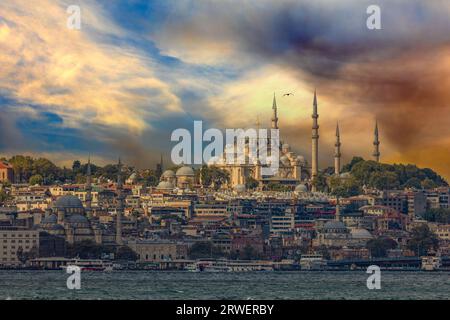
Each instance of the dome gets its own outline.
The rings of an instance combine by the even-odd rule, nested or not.
[[[134,172],[129,176],[128,180],[132,180],[132,181],[136,180],[137,176],[138,175]]]
[[[297,157],[297,161],[298,161],[303,164],[307,163],[306,162],[305,158],[303,158],[305,157],[300,155],[298,156]]]
[[[84,223],[88,223],[87,217],[77,214],[70,216],[68,220],[69,223],[74,224]]]
[[[290,162],[287,156],[284,155],[280,157],[280,162],[284,165],[289,165],[290,163]]]
[[[236,192],[240,193],[245,192],[246,188],[244,184],[239,184],[235,186],[234,189]]]
[[[58,198],[54,203],[54,207],[57,208],[83,208],[82,202],[81,201],[78,197],[71,195],[66,195]]]
[[[308,191],[308,187],[307,189],[306,185],[302,184],[300,184],[296,186],[294,191],[298,193],[303,193]]]
[[[44,218],[41,222],[41,224],[56,224],[57,222],[57,216],[54,214],[53,214],[49,215],[50,216]]]
[[[290,149],[290,145],[286,143],[282,145],[282,149],[285,150],[289,150]]]
[[[165,189],[163,190],[169,190],[174,189],[174,188],[173,184],[167,181],[162,181],[158,184],[157,189],[161,190]]]
[[[163,178],[171,178],[175,177],[175,173],[171,170],[166,170],[162,175]]]
[[[55,224],[51,226],[51,230],[55,230],[53,231],[59,230],[64,231],[64,227],[62,225],[58,224]]]
[[[194,172],[192,168],[188,166],[184,166],[177,170],[176,175],[177,176],[194,176]]]
[[[329,221],[325,223],[324,228],[325,229],[346,229],[346,226],[340,221]]]
[[[371,233],[367,230],[362,228],[355,228],[357,229],[352,229],[351,232],[352,238],[357,239],[372,239],[373,237]]]

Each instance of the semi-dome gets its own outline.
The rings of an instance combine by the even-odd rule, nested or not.
[[[280,157],[280,162],[284,165],[289,165],[290,163],[290,162],[287,156],[284,155]]]
[[[171,178],[175,177],[175,175],[174,171],[170,170],[166,170],[162,175],[163,178]]]
[[[174,188],[173,184],[167,181],[162,181],[158,184],[157,189],[160,190],[169,190],[174,189]]]
[[[356,229],[352,229],[351,232],[352,238],[357,239],[372,239],[373,237],[371,233],[367,230],[363,228],[354,228]]]
[[[340,221],[329,221],[325,223],[324,228],[325,229],[346,229],[346,226]]]
[[[78,197],[71,195],[66,195],[58,198],[54,203],[54,207],[57,208],[83,208],[82,202],[81,201]]]
[[[234,188],[235,191],[239,193],[245,192],[246,188],[247,187],[243,184],[237,184]]]
[[[188,166],[184,166],[180,168],[179,168],[176,173],[176,176],[194,176],[194,172],[192,168]]]
[[[57,216],[54,214],[52,214],[44,218],[41,222],[41,224],[56,224],[57,222]]]
[[[87,217],[77,214],[74,215],[70,216],[68,220],[69,223],[73,224],[88,223]]]
[[[307,186],[303,184],[300,184],[296,186],[294,192],[301,193],[307,192],[308,190]]]

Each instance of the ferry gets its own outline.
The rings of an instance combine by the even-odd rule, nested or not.
[[[436,255],[432,256],[425,256],[421,257],[421,269],[425,271],[436,271],[440,269],[442,265],[442,260],[440,255]]]
[[[105,261],[97,259],[75,259],[68,261],[66,265],[61,268],[66,269],[68,268],[66,267],[72,266],[76,266],[80,267],[81,271],[100,271],[109,272],[114,270],[114,266],[112,262]]]
[[[273,265],[271,261],[247,261],[237,260],[215,259],[209,259],[207,260],[199,260],[186,266],[186,270],[192,272],[243,272],[266,271],[274,271]]]
[[[324,270],[326,266],[326,260],[324,260],[322,255],[318,254],[303,254],[300,260],[300,264],[301,270]]]

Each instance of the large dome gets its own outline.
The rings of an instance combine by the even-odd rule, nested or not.
[[[160,190],[170,190],[174,189],[174,188],[173,184],[167,181],[162,181],[158,184],[157,189]]]
[[[86,217],[81,215],[76,214],[71,216],[70,216],[68,220],[69,220],[69,223],[73,224],[77,224],[84,223],[82,224],[88,223],[88,221]]]
[[[346,229],[346,227],[342,222],[338,221],[329,221],[325,223],[324,228],[325,229]]]
[[[192,168],[188,166],[184,166],[177,170],[176,175],[177,176],[194,176],[194,172]]]
[[[371,233],[367,230],[362,228],[354,228],[356,229],[352,229],[351,232],[352,238],[357,239],[372,239],[373,237]]]
[[[246,188],[247,187],[243,184],[239,184],[235,186],[234,189],[237,193],[241,193],[245,192]]]
[[[59,198],[55,201],[53,206],[56,208],[83,208],[82,202],[81,201],[78,197],[71,195],[66,195]]]
[[[304,193],[308,191],[308,190],[307,186],[303,184],[300,184],[296,186],[294,191],[297,193]]]
[[[175,173],[171,170],[166,170],[162,175],[163,178],[170,178],[175,177]]]
[[[42,218],[41,224],[56,224],[57,222],[57,216],[54,214],[53,214],[49,215],[50,216],[44,218],[43,220]]]

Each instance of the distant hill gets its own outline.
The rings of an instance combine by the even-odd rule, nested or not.
[[[411,188],[422,189],[428,189],[443,186],[448,186],[447,181],[430,168],[419,168],[415,165],[411,164],[386,164],[380,163],[370,160],[365,160],[360,157],[354,157],[350,162],[343,167],[343,172],[350,172],[359,185],[364,185],[379,189]]]

